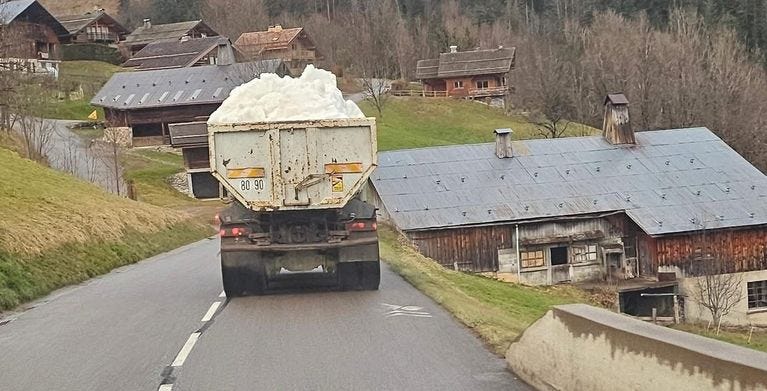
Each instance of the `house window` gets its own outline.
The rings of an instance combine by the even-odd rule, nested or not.
[[[597,262],[597,244],[587,244],[582,246],[573,246],[573,257],[575,263],[586,262]]]
[[[458,81],[454,81],[454,88],[463,88],[463,81],[461,80],[456,80]]]
[[[748,309],[767,309],[767,280],[758,281],[748,282],[747,285]]]
[[[551,262],[551,266],[558,265],[563,265],[568,263],[568,250],[566,246],[561,247],[554,247],[550,248]]]
[[[477,81],[476,84],[477,89],[485,89],[489,88],[489,84],[488,80],[480,80],[482,81]]]
[[[501,80],[502,86],[506,86],[507,84],[507,79],[504,75]]]
[[[537,250],[535,251],[524,251],[520,252],[521,264],[523,268],[541,267],[545,265],[544,252],[541,250]]]

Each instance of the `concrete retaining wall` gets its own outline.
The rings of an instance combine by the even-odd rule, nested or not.
[[[632,318],[583,304],[575,304],[556,307],[528,328],[509,348],[506,358],[512,370],[523,379],[540,390],[672,390],[676,391],[729,390],[767,390],[767,354],[675,330],[639,321]]]

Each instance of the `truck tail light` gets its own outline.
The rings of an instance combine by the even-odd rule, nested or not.
[[[245,226],[238,226],[234,227],[222,227],[219,232],[221,237],[246,237],[252,232],[249,228]]]
[[[357,221],[345,224],[348,231],[377,231],[377,224],[375,220],[359,220]]]

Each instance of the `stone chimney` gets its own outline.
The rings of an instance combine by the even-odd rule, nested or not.
[[[604,102],[603,136],[607,142],[613,145],[626,144],[636,144],[634,133],[629,120],[629,111],[627,98],[621,93],[615,94],[608,94]]]
[[[508,128],[503,128],[494,130],[495,138],[496,156],[499,158],[512,158],[513,156],[512,140],[513,130]]]
[[[182,42],[186,42],[190,40],[190,36],[188,34],[186,34],[184,35],[180,38],[181,43]]]
[[[280,25],[275,25],[273,26],[269,26],[267,32],[281,32],[283,29],[284,28]]]
[[[451,45],[450,47],[449,45],[450,53],[457,53],[458,51],[458,46],[454,45]]]
[[[146,28],[151,28],[151,19],[149,18],[144,18],[143,21],[143,27]]]

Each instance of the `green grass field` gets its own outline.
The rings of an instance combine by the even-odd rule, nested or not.
[[[512,341],[526,328],[554,305],[579,302],[589,302],[590,297],[583,291],[571,286],[533,287],[503,282],[482,276],[449,270],[420,254],[408,244],[406,240],[392,229],[381,225],[379,231],[381,258],[409,282],[451,312],[458,319],[473,330],[499,355],[503,355]]]
[[[182,156],[176,153],[156,151],[149,149],[133,149],[125,152],[122,159],[125,179],[133,181],[138,200],[147,203],[158,206],[176,208],[201,204],[201,202],[189,197],[173,188],[169,183],[169,177],[184,171]]]
[[[56,99],[53,103],[42,108],[41,116],[45,118],[76,120],[86,120],[89,114],[97,110],[100,119],[104,118],[103,110],[90,105],[90,100],[114,73],[123,70],[118,66],[100,61],[65,61],[60,64],[60,71],[57,83],[60,91],[67,92],[81,87],[84,95],[83,99],[76,100],[62,99]]]
[[[0,148],[0,257],[0,310],[11,308],[22,302],[36,298],[64,285],[76,283],[124,264],[132,262],[204,237],[211,233],[210,227],[197,221],[191,221],[188,214],[122,198],[105,192],[94,185],[20,157],[9,149]]]
[[[537,127],[522,116],[508,116],[500,109],[491,107],[477,102],[448,98],[405,98],[391,97],[384,107],[383,116],[377,119],[378,140],[379,150],[388,150],[446,145],[488,142],[493,140],[493,130],[497,128],[510,128],[514,130],[514,139],[541,138]],[[578,136],[596,134],[596,129],[573,123],[568,130],[567,136]],[[367,116],[378,116],[376,109],[369,102],[361,102],[360,107]]]

